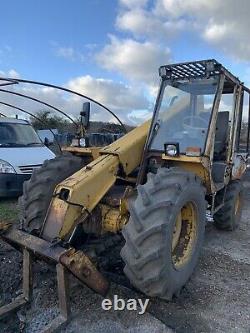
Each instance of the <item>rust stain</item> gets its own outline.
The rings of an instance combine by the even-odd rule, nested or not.
[[[106,295],[109,288],[109,283],[105,278],[97,269],[91,261],[82,251],[78,251],[74,249],[71,249],[65,253],[61,255],[60,260],[61,264],[62,264],[76,277],[82,282],[98,293],[104,296]]]

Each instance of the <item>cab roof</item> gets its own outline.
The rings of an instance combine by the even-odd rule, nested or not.
[[[234,75],[228,70],[220,63],[214,59],[203,60],[190,62],[186,62],[173,64],[164,65],[159,68],[159,74],[162,78],[162,79],[174,81],[182,80],[203,79],[224,74],[225,76],[225,83],[226,89],[229,93],[233,88],[233,84],[242,85],[246,91],[250,92],[249,88],[246,87],[239,79],[239,78]]]

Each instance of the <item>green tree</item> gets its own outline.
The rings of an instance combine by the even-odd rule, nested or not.
[[[58,129],[59,132],[70,131],[71,131],[72,127],[72,125],[68,120],[64,119],[60,116],[52,114],[51,113],[50,111],[45,110],[35,113],[36,117],[40,119],[40,122],[39,120],[32,117],[30,119],[32,125],[36,130],[45,129]]]

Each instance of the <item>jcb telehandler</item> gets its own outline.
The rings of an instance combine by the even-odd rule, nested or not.
[[[115,255],[113,244],[121,244],[121,257],[124,264],[124,272],[132,285],[145,294],[168,300],[178,294],[193,272],[202,246],[206,216],[212,217],[216,227],[225,230],[234,230],[240,222],[242,203],[242,192],[241,177],[245,171],[249,145],[249,121],[247,128],[246,148],[242,138],[243,118],[243,106],[247,104],[246,96],[250,94],[250,90],[215,59],[161,66],[159,70],[161,81],[152,119],[146,122],[106,147],[67,147],[63,154],[52,160],[46,161],[40,169],[35,171],[29,181],[25,182],[23,195],[20,200],[21,218],[19,228],[12,226],[0,235],[3,239],[23,252],[23,294],[10,304],[0,308],[0,316],[5,315],[30,300],[32,275],[31,262],[34,257],[56,264],[61,315],[53,321],[47,329],[52,330],[68,319],[69,311],[67,296],[67,272],[71,273],[91,288],[103,295],[108,291],[108,283],[98,258],[107,240],[111,240],[109,260]],[[87,125],[89,104],[84,115]]]

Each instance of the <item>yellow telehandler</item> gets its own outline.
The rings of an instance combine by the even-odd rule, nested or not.
[[[242,203],[242,191],[241,178],[246,169],[249,146],[249,121],[247,127],[247,135],[243,133],[244,128],[246,97],[250,90],[224,67],[214,59],[161,66],[159,70],[161,81],[152,118],[108,146],[102,147],[85,147],[78,146],[65,148],[63,154],[44,163],[42,167],[34,172],[30,180],[24,183],[23,195],[19,200],[21,214],[19,227],[13,226],[1,233],[2,239],[23,252],[23,294],[11,303],[0,308],[0,316],[4,316],[30,300],[32,289],[32,259],[37,258],[56,265],[60,314],[46,329],[50,331],[56,329],[69,318],[70,311],[68,297],[67,277],[69,272],[99,294],[106,295],[109,285],[103,264],[98,261],[99,254],[111,251],[108,260],[112,260],[113,245],[120,245],[120,257],[123,263],[125,275],[133,286],[148,296],[168,300],[177,295],[193,273],[202,245],[207,215],[212,218],[216,227],[225,230],[234,230],[240,222]],[[89,120],[89,104],[85,104],[85,109],[82,115],[86,128]]]

